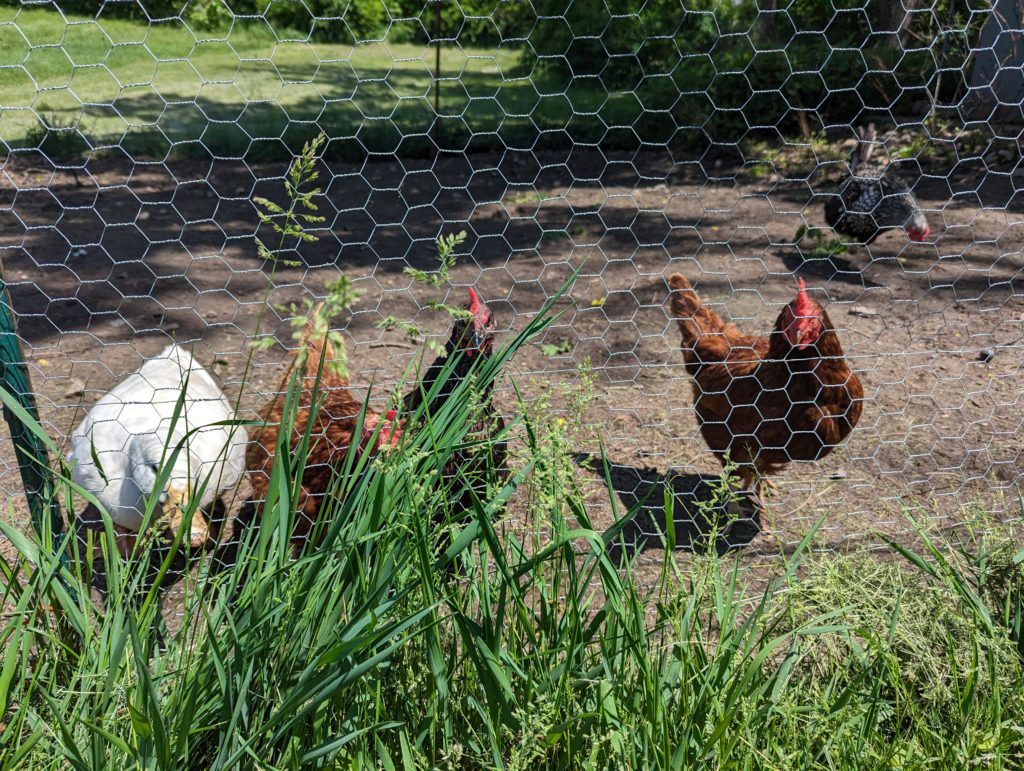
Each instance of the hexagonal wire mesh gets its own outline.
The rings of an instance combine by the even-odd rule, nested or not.
[[[442,232],[468,231],[446,298],[460,303],[466,286],[476,287],[493,309],[503,334],[520,329],[580,263],[582,271],[545,339],[519,353],[508,370],[530,400],[553,384],[578,382],[577,366],[589,361],[597,386],[585,420],[602,431],[621,502],[628,506],[654,488],[653,502],[632,528],[634,548],[655,549],[661,485],[684,489],[721,468],[700,434],[676,324],[666,313],[668,274],[687,274],[709,307],[752,334],[767,334],[803,276],[813,297],[826,305],[848,360],[866,391],[863,417],[848,439],[820,463],[790,465],[757,528],[733,532],[734,541],[755,553],[791,543],[824,512],[826,542],[835,547],[906,527],[900,508],[911,503],[954,524],[966,504],[1003,514],[1021,475],[1021,253],[1020,78],[1015,8],[913,0],[819,4],[755,2],[506,2],[502,0],[272,3],[167,0],[155,3],[0,3],[0,133],[5,153],[0,180],[0,251],[46,429],[62,439],[98,397],[173,339],[190,347],[235,396],[269,281],[272,304],[319,297],[342,270],[365,294],[345,320],[355,383],[394,384],[418,350],[399,333],[374,326],[387,315],[410,320],[444,340],[447,322],[426,306],[437,295],[414,284],[403,268],[433,268],[434,241]],[[930,235],[887,229],[868,245],[849,249],[825,227],[824,203],[847,179],[859,128],[876,125],[871,163],[858,173],[905,181],[930,222]],[[325,132],[319,241],[296,248],[275,272],[256,255],[254,195],[279,199],[286,163],[307,138]],[[267,319],[283,345],[258,353],[244,393],[244,418],[276,388],[292,337],[286,320],[272,305]],[[2,488],[21,513],[17,472],[5,440]],[[593,497],[595,523],[609,526],[612,508],[598,490]],[[516,410],[510,387],[496,397],[506,414]],[[578,436],[579,453],[596,452],[595,439]]]

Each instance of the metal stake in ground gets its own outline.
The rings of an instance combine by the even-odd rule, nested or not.
[[[38,534],[43,535],[45,521],[48,516],[54,550],[63,534],[63,521],[49,472],[49,458],[44,442],[4,403],[3,416],[8,424],[31,516],[32,525]],[[0,266],[0,385],[17,403],[32,420],[38,421],[38,414],[16,327],[16,321],[7,286]]]
[[[433,127],[434,148],[433,153],[435,159],[441,150],[440,101],[441,61],[441,29],[442,25],[441,0],[435,0],[434,7],[435,11],[434,28],[435,61],[434,84],[434,105],[435,115]]]

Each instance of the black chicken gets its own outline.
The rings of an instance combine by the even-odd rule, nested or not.
[[[505,422],[492,405],[493,384],[487,384],[482,390],[475,408],[477,417],[459,448],[453,452],[443,472],[445,481],[459,496],[450,502],[450,519],[451,523],[466,524],[471,520],[474,496],[485,502],[488,486],[502,483],[507,476],[505,465],[507,446],[505,439],[491,440],[492,436],[504,434]],[[414,389],[405,395],[401,411],[409,420],[427,397],[432,397],[425,414],[437,415],[459,382],[473,377],[480,367],[493,353],[494,328],[492,312],[471,287],[467,309],[471,318],[456,318],[444,354],[435,359]],[[447,363],[455,356],[450,374],[432,396],[432,391]],[[439,546],[442,551],[451,543],[446,535]]]
[[[860,243],[870,244],[885,230],[903,228],[912,241],[924,241],[930,232],[927,219],[906,182],[890,171],[887,166],[868,166],[876,137],[873,123],[866,131],[859,132],[860,139],[850,161],[850,175],[843,183],[837,193],[830,196],[825,205],[825,215],[828,225],[836,232]]]

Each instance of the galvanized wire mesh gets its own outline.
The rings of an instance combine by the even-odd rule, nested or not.
[[[506,331],[519,329],[580,263],[584,266],[547,338],[518,356],[508,372],[532,399],[574,384],[585,361],[597,380],[585,420],[604,435],[620,500],[628,506],[654,488],[651,506],[630,531],[636,548],[656,547],[662,486],[685,490],[721,469],[698,432],[675,324],[666,314],[667,274],[685,272],[714,309],[752,333],[766,334],[793,293],[797,274],[825,304],[867,396],[863,417],[850,438],[821,463],[791,465],[757,526],[733,531],[729,545],[759,550],[793,542],[824,513],[823,544],[834,548],[905,528],[906,505],[953,524],[971,507],[1007,516],[1020,481],[1022,417],[1021,98],[1019,16],[1009,3],[856,2],[819,6],[765,2],[750,4],[483,3],[471,4],[22,3],[0,6],[1,255],[47,431],[64,438],[97,398],[173,339],[192,347],[232,397],[244,387],[242,418],[275,389],[293,337],[282,305],[320,296],[341,271],[366,293],[341,324],[349,338],[355,384],[395,384],[419,349],[399,332],[374,327],[386,315],[408,320],[444,340],[448,322],[426,306],[432,298],[460,302],[467,285],[477,287]],[[878,125],[877,159],[907,180],[932,225],[928,240],[913,244],[898,229],[859,249],[832,252],[821,205],[846,177],[858,127]],[[327,135],[317,243],[288,247],[276,272],[257,256],[255,195],[278,200],[289,157],[321,130]],[[404,267],[432,268],[435,238],[461,229],[469,232],[451,286],[442,297],[411,282]],[[249,381],[240,382],[269,286],[268,326],[282,345],[257,352]],[[0,487],[25,512],[11,448],[5,444]],[[610,525],[611,505],[595,492],[595,522]],[[821,243],[793,241],[805,226],[822,227]],[[497,396],[505,413],[517,410],[510,387]],[[599,449],[586,431],[577,437],[581,455]]]

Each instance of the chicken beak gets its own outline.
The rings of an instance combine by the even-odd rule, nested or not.
[[[164,510],[168,515],[171,531],[175,534],[181,529],[189,496],[189,488],[187,484],[184,490],[180,490],[172,486],[167,488]],[[209,530],[202,513],[196,509],[189,524],[187,536],[189,544],[192,548],[199,549],[204,548],[209,537]]]
[[[474,324],[471,328],[469,342],[465,350],[468,355],[473,355],[487,352],[490,348],[492,340],[492,334],[491,330],[488,326],[481,324]]]
[[[467,350],[470,355],[474,355],[481,352],[486,342],[485,336],[477,330],[474,330],[471,339],[471,344]]]
[[[792,347],[797,350],[804,350],[811,344],[804,341],[808,336],[807,331],[801,328],[797,327],[791,330],[788,336]]]

